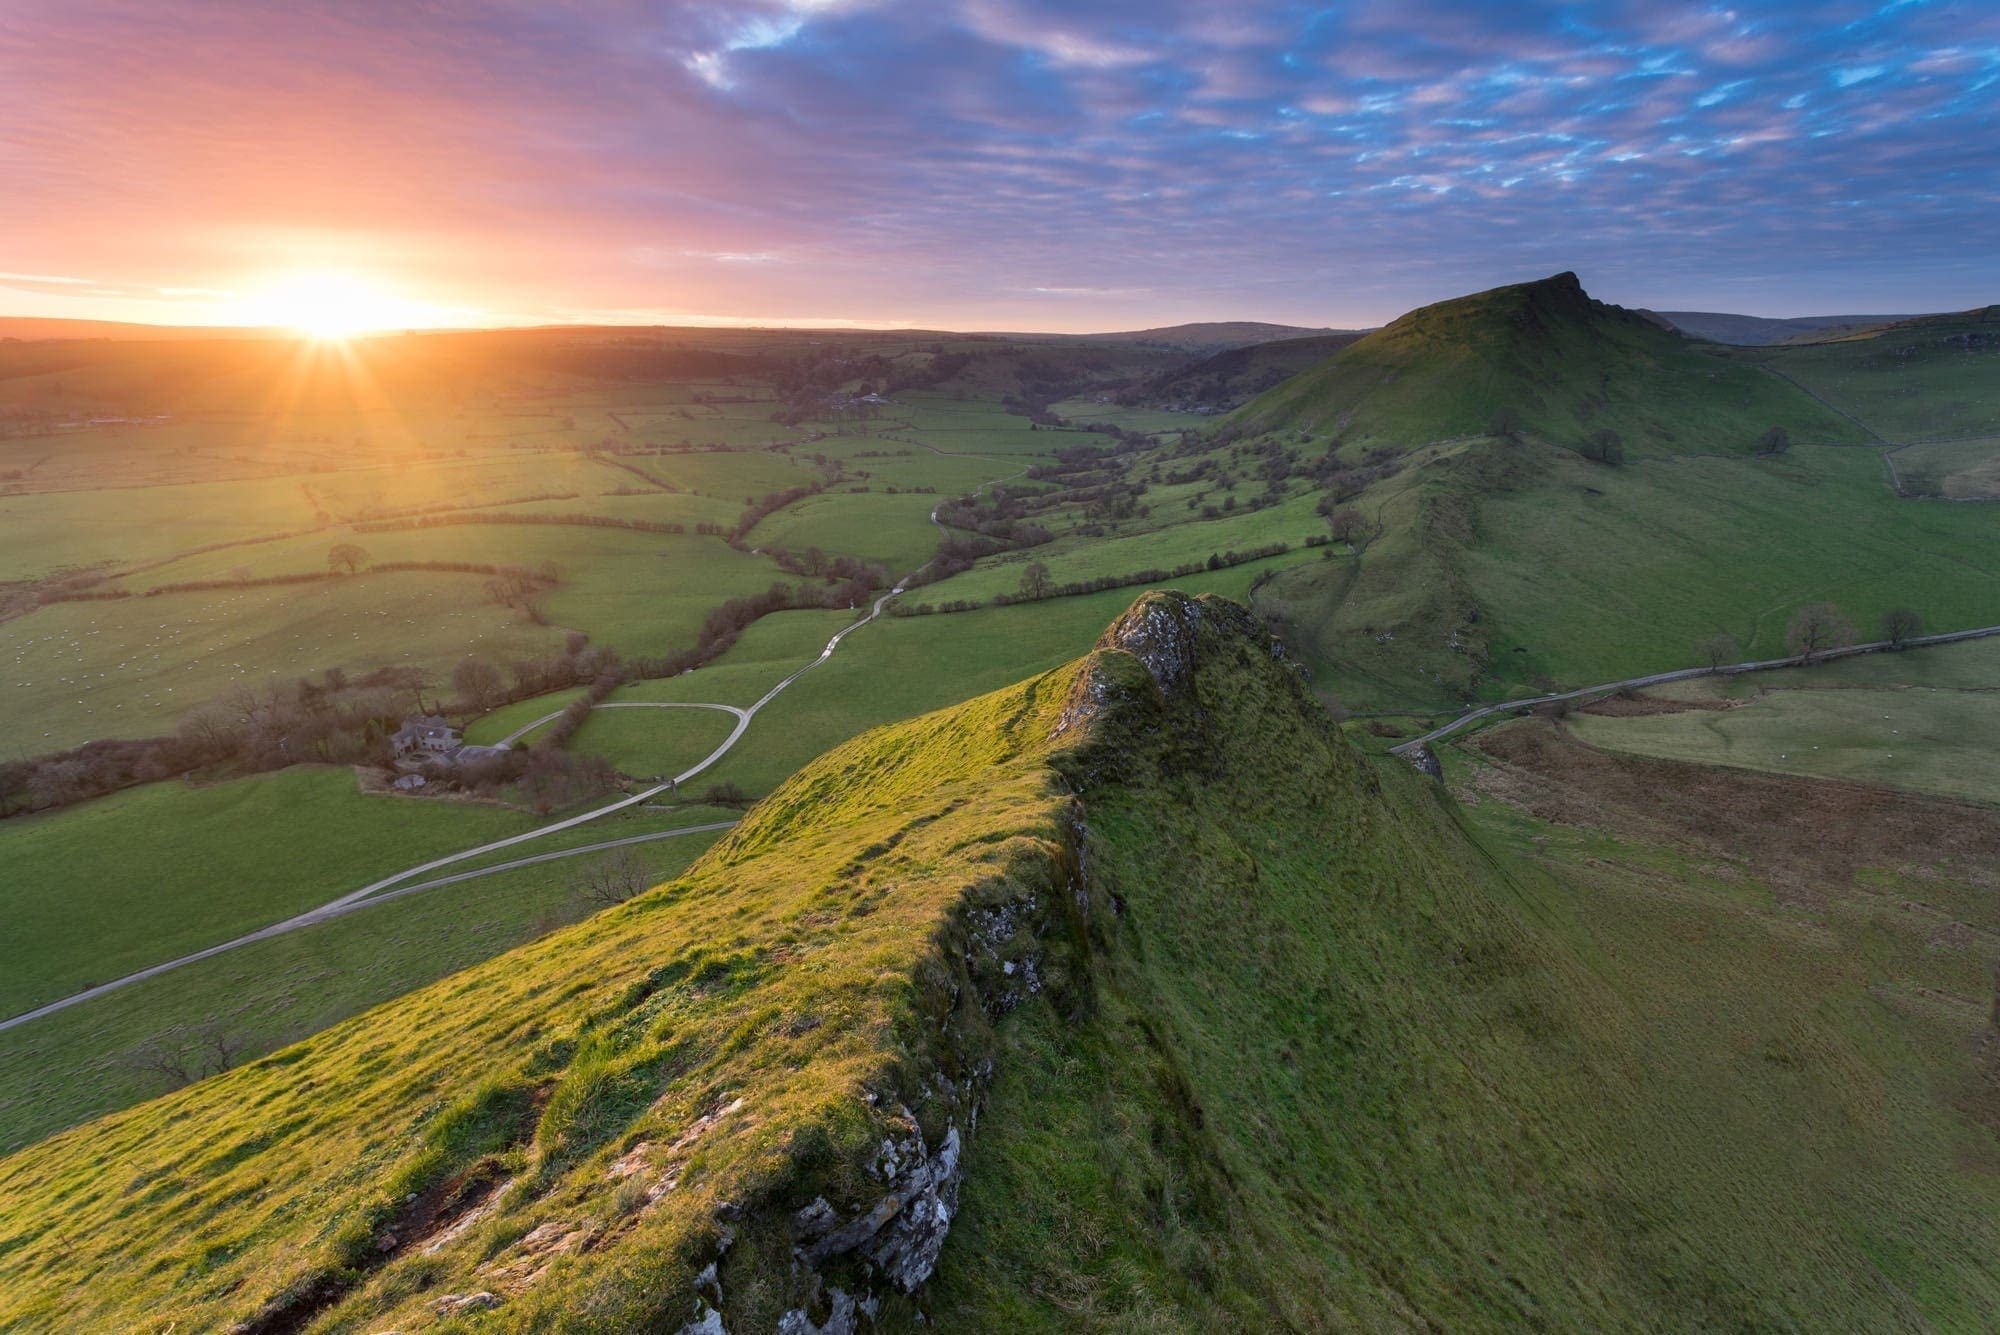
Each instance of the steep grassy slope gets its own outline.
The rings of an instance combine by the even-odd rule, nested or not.
[[[1473,698],[1498,699],[1547,681],[1576,686],[1694,665],[1703,639],[1726,632],[1752,657],[1778,656],[1793,612],[1811,602],[1832,601],[1864,628],[1893,606],[1913,606],[1939,629],[1991,625],[1999,614],[1991,592],[2000,572],[1986,508],[1899,498],[1875,450],[1801,446],[1778,458],[1735,459],[1705,455],[1638,459],[1612,469],[1545,442],[1482,438],[1413,452],[1397,474],[1376,482],[1354,503],[1375,527],[1353,562],[1308,562],[1263,584],[1254,598],[1349,707],[1374,711],[1432,710]]]
[[[1755,358],[1863,422],[1885,440],[1899,442],[1928,439],[1990,435],[2000,431],[2000,305],[1962,312],[1917,318],[1806,346],[1770,348],[1740,355]]]
[[[807,1330],[805,1322],[958,1329],[1802,1325],[1886,1328],[1970,1324],[2000,1300],[1991,1259],[2000,1236],[1990,1168],[1968,1161],[1958,1122],[1914,1088],[1886,1030],[1858,1036],[1815,1010],[1852,1004],[1808,968],[1718,992],[1723,1019],[1786,1014],[1791,1068],[1759,1082],[1709,1078],[1689,1097],[1652,1067],[1730,1036],[1718,1019],[1676,1011],[1677,1035],[1649,1022],[1655,975],[1611,966],[1645,938],[1597,939],[1574,908],[1591,897],[1514,876],[1435,791],[1400,766],[1377,770],[1343,742],[1253,620],[1225,601],[1148,594],[1082,663],[842,746],[789,781],[681,881],[238,1071],[0,1160],[0,1326],[205,1329],[248,1317],[247,1330],[624,1329]]]
[[[1499,411],[1512,412],[1526,431],[1566,445],[1578,445],[1593,431],[1606,427],[1621,434],[1628,450],[1749,454],[1759,434],[1776,424],[1804,441],[1835,442],[1860,438],[1858,429],[1795,388],[1688,340],[1636,313],[1591,300],[1572,273],[1506,287],[1419,308],[1252,401],[1226,420],[1241,432],[1298,431],[1363,443],[1409,445],[1483,432]]]

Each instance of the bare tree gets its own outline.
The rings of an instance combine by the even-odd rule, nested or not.
[[[1795,654],[1809,663],[1828,650],[1854,643],[1855,630],[1832,603],[1823,602],[1803,607],[1792,619],[1787,632],[1787,642]]]
[[[1924,625],[1921,615],[1912,609],[1905,607],[1897,607],[1886,611],[1882,616],[1880,624],[1883,637],[1889,641],[1893,647],[1900,649],[1911,639],[1923,633]]]
[[[1334,540],[1351,544],[1366,531],[1367,523],[1362,513],[1353,507],[1340,507],[1332,510],[1326,514],[1331,536]]]
[[[504,680],[498,668],[485,660],[467,656],[453,668],[452,679],[454,689],[481,711],[489,710],[504,694]]]
[[[1713,670],[1741,660],[1741,649],[1737,639],[1725,633],[1718,633],[1701,641],[1697,648],[1698,657]]]
[[[163,1031],[127,1054],[125,1061],[130,1068],[163,1076],[174,1088],[232,1069],[241,1058],[244,1040],[217,1020],[193,1026],[176,1026]]]
[[[1045,599],[1053,595],[1055,587],[1049,570],[1045,563],[1035,562],[1027,566],[1023,573],[1021,584],[1021,596],[1027,599],[1034,600]]]
[[[631,848],[627,847],[590,862],[578,876],[575,886],[578,897],[596,904],[608,906],[625,902],[649,887],[651,879],[643,864]]]
[[[328,554],[328,563],[329,569],[337,572],[343,568],[350,574],[355,573],[360,565],[368,559],[367,554],[361,547],[352,543],[340,543],[332,547]]]
[[[169,1043],[164,1037],[148,1041],[130,1052],[126,1058],[126,1064],[133,1069],[160,1076],[167,1080],[171,1089],[190,1084],[196,1076],[188,1063],[187,1057],[178,1044]]]

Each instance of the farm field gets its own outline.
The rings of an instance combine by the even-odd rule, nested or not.
[[[1045,564],[1054,583],[1062,584],[1205,561],[1210,554],[1245,550],[1281,541],[1303,551],[1305,539],[1322,535],[1326,525],[1314,512],[1317,496],[1304,492],[1276,505],[1210,520],[1187,517],[1170,506],[1149,521],[1135,521],[1135,531],[1102,538],[1063,534],[1050,543],[984,560],[971,570],[910,592],[905,601],[937,603],[958,599],[986,601],[998,594],[1019,594],[1023,572],[1029,564]]]
[[[571,751],[604,757],[624,773],[639,779],[656,779],[679,774],[708,755],[728,736],[736,721],[734,716],[719,710],[635,707],[639,702],[622,700],[594,710],[569,743]],[[690,791],[700,792],[710,781],[706,774],[692,781]]]
[[[1480,506],[1480,540],[1465,552],[1468,580],[1482,607],[1490,608],[1496,690],[1542,675],[1577,686],[1694,664],[1698,641],[1720,631],[1736,636],[1747,657],[1781,657],[1786,624],[1800,605],[1830,599],[1857,625],[1869,629],[1890,606],[1913,606],[1936,631],[1999,622],[2000,554],[1992,514],[1980,508],[1900,499],[1890,491],[1875,449],[1798,447],[1782,460],[1750,463],[1708,458],[1639,461],[1613,471],[1565,456],[1529,485],[1493,493]]]
[[[928,517],[939,498],[926,494],[830,491],[800,501],[761,521],[743,539],[751,548],[774,546],[798,552],[814,547],[831,554],[847,554],[883,564],[893,578],[913,571],[930,559],[941,536]]]
[[[1816,667],[1735,679],[1697,679],[1660,694],[1699,706],[1665,713],[1609,716],[1587,711],[1572,716],[1568,725],[1590,745],[1630,754],[1888,786],[1922,794],[2000,804],[2000,650],[1985,641],[1861,657]]]
[[[172,1084],[137,1058],[148,1045],[177,1042],[200,1028],[217,1027],[235,1046],[237,1060],[246,1060],[324,1029],[588,914],[593,906],[577,901],[576,880],[589,854],[441,886],[200,962],[0,1034],[0,1155],[116,1108],[152,1098]],[[704,833],[632,845],[633,855],[655,883],[673,879],[721,836]],[[732,817],[695,809],[665,817],[611,817],[598,824],[599,839]]]
[[[732,783],[760,798],[812,758],[871,727],[949,706],[1069,661],[1087,651],[1106,625],[1146,590],[1133,587],[1030,604],[951,614],[884,618],[846,639],[834,656],[805,675],[761,711],[738,746],[702,777],[699,784]],[[1171,581],[1165,586],[1190,593],[1213,592],[1242,600],[1258,575],[1317,555],[1295,552],[1263,561]],[[673,681],[675,697],[731,699],[703,694],[701,676],[730,664],[727,655],[714,666]],[[670,683],[646,683],[640,690],[656,689]]]
[[[971,492],[985,484],[1021,476],[1030,465],[1047,462],[1054,456],[1011,453],[987,455],[942,453],[910,441],[926,439],[922,434],[906,438],[846,437],[821,440],[811,447],[812,452],[842,461],[845,471],[878,491],[892,486],[901,490],[934,489],[933,501]]]
[[[428,857],[533,828],[532,816],[500,807],[361,794],[346,767],[298,767],[198,787],[174,781],[147,785],[77,806],[0,823],[0,860],[9,870],[0,889],[0,911],[9,928],[0,938],[0,1018],[298,913]]]
[[[1808,345],[1739,350],[1738,357],[1770,366],[1863,422],[1885,441],[1902,442],[1948,437],[1989,436],[2000,432],[2000,358],[1992,341],[1998,307],[1913,320],[1861,336]]]
[[[357,576],[302,585],[218,589],[111,600],[56,603],[0,624],[0,699],[0,744],[32,754],[71,747],[96,738],[148,736],[171,732],[182,715],[236,687],[252,687],[339,667],[355,673],[382,666],[419,666],[441,682],[458,660],[472,653],[502,661],[546,654],[562,646],[561,630],[527,624],[484,598],[482,576],[419,571]]]
[[[1068,422],[1079,425],[1108,424],[1125,430],[1151,434],[1200,429],[1212,419],[1208,414],[1174,412],[1142,407],[1127,407],[1114,402],[1085,398],[1063,400],[1050,404],[1050,411]]]

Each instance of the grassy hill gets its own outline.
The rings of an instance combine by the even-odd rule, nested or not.
[[[1864,330],[1809,345],[1774,347],[1755,354],[1764,364],[1864,423],[1885,442],[2000,435],[2000,304],[1944,315],[1928,316]]]
[[[1791,923],[1724,913],[1701,946],[1731,964],[1726,983],[1684,1005],[1686,952],[1649,879],[1589,861],[1574,884],[1528,866],[1407,768],[1364,760],[1342,740],[1250,617],[1224,601],[1149,594],[1080,662],[943,712],[861,736],[800,772],[679,881],[235,1071],[0,1159],[0,1327],[292,1330],[777,1328],[784,1318],[969,1329],[1810,1325],[1887,1329],[1972,1325],[2000,1299],[1995,1171],[1945,1092],[1974,1077],[1971,1056],[1932,1025],[1916,1050]]]
[[[1683,333],[1720,343],[1746,346],[1815,341],[1892,322],[1917,318],[1909,315],[1838,315],[1782,318],[1760,317],[1716,312],[1661,311],[1652,313]]]
[[[1600,428],[1618,431],[1628,451],[1749,453],[1763,430],[1780,425],[1800,441],[1834,442],[1862,438],[1859,429],[1791,385],[1687,340],[1638,313],[1591,300],[1572,273],[1496,289],[1414,310],[1252,401],[1225,420],[1238,433],[1286,431],[1351,442],[1406,446],[1486,432],[1499,412],[1511,413],[1524,431],[1573,446]]]

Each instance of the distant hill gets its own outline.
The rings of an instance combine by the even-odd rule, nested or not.
[[[1796,341],[1815,341],[1839,334],[1919,317],[1904,315],[1840,315],[1776,318],[1711,312],[1661,311],[1649,312],[1683,333],[1717,342],[1743,346],[1757,346]]]
[[[195,339],[296,337],[287,331],[242,327],[176,326],[109,321],[34,317],[0,317],[0,340],[41,341],[65,340],[156,341],[181,341]]]
[[[1853,426],[1792,385],[1673,333],[1644,315],[1591,299],[1572,272],[1495,289],[1414,310],[1253,400],[1227,420],[1239,434],[1284,430],[1399,446],[1487,433],[1499,413],[1511,414],[1522,429],[1558,443],[1577,444],[1599,429],[1613,429],[1629,447],[1671,451],[1747,451],[1762,431],[1780,425],[1801,441],[1838,441],[1855,437]]]
[[[1183,410],[1230,410],[1317,363],[1365,335],[1359,331],[1345,331],[1299,338],[1282,338],[1224,350],[1188,365],[1159,374],[1119,396],[1123,402]]]
[[[1081,341],[1131,343],[1183,351],[1211,351],[1308,336],[1337,334],[1345,332],[1328,328],[1309,328],[1250,321],[1236,322],[1199,322],[1133,331],[1099,333],[1067,336]]]

